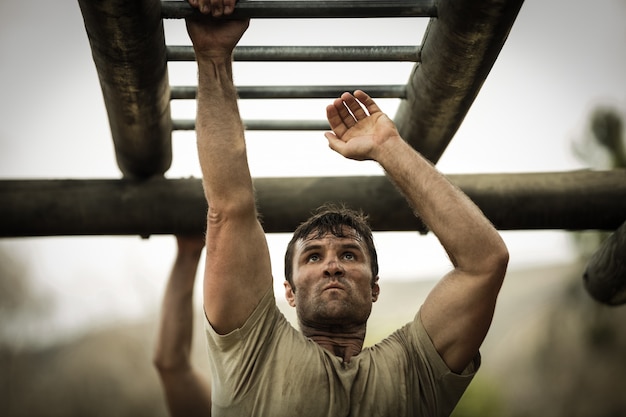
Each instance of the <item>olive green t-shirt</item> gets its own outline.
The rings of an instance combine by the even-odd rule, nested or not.
[[[207,321],[206,330],[212,376],[212,388],[213,416],[259,417],[378,416],[400,417],[405,416],[446,416],[451,413],[480,365],[479,354],[462,374],[456,374],[449,370],[435,349],[417,314],[415,319],[384,340],[364,350],[347,363],[304,336],[287,321],[276,305],[271,288],[242,327],[226,335],[218,335]]]

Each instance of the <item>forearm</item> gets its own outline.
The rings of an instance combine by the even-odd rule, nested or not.
[[[169,372],[186,368],[189,364],[193,326],[193,293],[196,273],[200,253],[184,254],[179,253],[176,259],[170,275],[163,300],[161,318],[156,350],[154,360],[155,365],[160,372]]]
[[[478,208],[466,195],[453,185],[426,160],[401,139],[386,149],[385,154],[380,160],[388,175],[405,196],[417,214],[437,237],[446,251],[455,268],[434,287],[419,311],[425,328],[432,340],[435,347],[450,369],[455,372],[461,372],[476,355],[488,331],[493,315],[497,296],[504,278],[508,261],[508,252],[499,234]]]
[[[499,234],[477,206],[460,190],[455,186],[428,161],[398,137],[384,144],[377,159],[391,180],[400,190],[416,213],[430,230],[437,236],[455,267],[470,273],[474,272],[479,273],[486,269],[492,269],[498,258],[507,258],[506,248]]]
[[[211,417],[211,387],[201,375],[193,370],[189,371],[181,374],[174,374],[162,375],[161,382],[164,391],[169,412],[171,417],[192,417],[194,416]]]
[[[200,163],[203,174],[203,183],[207,199],[211,208],[216,209],[229,201],[234,201],[236,207],[249,209],[254,207],[254,199],[251,179],[247,160],[244,136],[244,129],[239,114],[236,91],[232,78],[232,66],[229,55],[224,57],[198,58],[199,80],[199,87],[197,101],[197,144]]]

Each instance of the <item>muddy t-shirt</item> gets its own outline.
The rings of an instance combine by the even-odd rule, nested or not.
[[[241,328],[225,335],[218,335],[207,320],[205,324],[212,377],[212,392],[213,416],[305,417],[322,416],[334,417],[343,416],[429,416],[446,416],[450,414],[478,369],[480,362],[480,355],[459,375],[450,371],[435,349],[422,324],[418,313],[412,321],[376,345],[366,348],[347,363],[304,336],[287,321],[276,305],[271,287],[252,314]]]

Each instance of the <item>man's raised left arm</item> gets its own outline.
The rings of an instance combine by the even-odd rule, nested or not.
[[[455,372],[461,372],[476,356],[490,326],[494,313],[497,296],[501,287],[508,263],[508,251],[499,234],[477,206],[430,163],[401,138],[394,124],[378,107],[368,95],[361,91],[357,91],[353,94],[345,93],[327,108],[327,114],[333,133],[326,134],[330,147],[347,158],[359,160],[376,160],[385,170],[387,175],[401,191],[413,209],[431,231],[436,235],[449,256],[454,268],[440,280],[425,301],[420,310],[421,320],[435,347],[450,369]]]

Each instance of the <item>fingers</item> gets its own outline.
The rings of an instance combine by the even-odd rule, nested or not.
[[[356,90],[354,94],[344,93],[338,98],[334,100],[333,104],[327,107],[327,117],[331,128],[337,137],[341,138],[346,131],[356,125],[358,121],[362,120],[373,114],[381,111],[372,98],[361,90]]]
[[[355,125],[357,121],[363,119],[368,116],[361,104],[353,95],[348,93],[344,93],[341,97],[344,105],[350,112]]]
[[[344,93],[341,97],[334,100],[333,104],[327,107],[327,116],[330,126],[338,137],[341,137],[345,132],[356,124],[358,120],[366,116],[363,110],[353,96],[348,93]],[[355,111],[358,116],[354,115]]]
[[[362,90],[356,90],[353,95],[364,105],[367,110],[367,112],[371,115],[375,113],[382,112],[381,110],[372,98]]]
[[[214,17],[219,17],[230,14],[234,11],[236,0],[188,0],[188,3],[193,7],[198,9],[201,13],[205,14],[209,14]]]
[[[341,99],[336,99],[333,103],[326,108],[327,118],[331,129],[337,137],[342,137],[343,135],[349,128],[344,121],[346,117],[341,115],[339,111],[347,113],[347,111],[343,105]],[[353,124],[355,123],[353,120]]]
[[[336,109],[339,116],[346,127],[349,128],[355,125],[358,119],[353,114],[352,108],[360,107],[353,98],[348,105],[348,102],[352,96],[347,95],[349,93],[344,93],[341,97],[335,100],[333,104]],[[350,96],[345,98],[344,100],[344,96]]]

